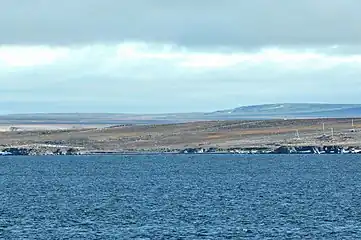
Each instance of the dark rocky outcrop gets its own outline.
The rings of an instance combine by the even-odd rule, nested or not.
[[[30,155],[31,151],[31,149],[24,148],[20,148],[10,147],[11,148],[6,148],[2,150],[2,152],[6,152],[12,155]]]
[[[323,151],[324,149],[325,153],[330,154],[338,154],[342,153],[342,152],[344,148],[339,146],[325,146],[324,148],[323,146]]]
[[[78,149],[74,148],[63,149],[59,148],[55,150],[52,150],[44,148],[28,148],[12,147],[8,147],[1,150],[1,152],[7,154],[1,154],[4,155],[12,155],[16,156],[23,155],[69,155],[79,155],[80,153]]]
[[[282,146],[276,149],[271,153],[275,154],[289,154],[296,153],[296,149],[293,147]]]
[[[185,154],[208,153],[217,153],[248,154],[343,154],[347,153],[352,154],[358,153],[361,154],[361,148],[357,147],[328,146],[280,146],[279,148],[273,149],[254,147],[256,148],[232,148],[224,150],[216,148],[202,149],[204,148],[186,148],[178,153]]]
[[[272,153],[277,154],[320,154],[321,152],[321,151],[320,147],[316,146],[281,146],[273,151]]]
[[[79,153],[77,149],[73,148],[69,148],[68,150],[67,148],[66,155],[79,155]]]
[[[207,150],[205,151],[209,153],[214,153],[218,151],[218,148],[212,147]]]

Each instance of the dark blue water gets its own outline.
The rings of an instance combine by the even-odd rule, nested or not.
[[[150,156],[109,156],[7,157],[0,157],[0,238],[7,239],[356,239],[361,237],[361,157],[356,155],[296,156],[274,156],[200,155],[194,156],[184,155]]]

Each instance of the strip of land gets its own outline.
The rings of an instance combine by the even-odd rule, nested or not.
[[[114,126],[104,125],[65,125],[61,126],[37,123],[35,127],[31,126],[2,125],[0,136],[0,146],[3,152],[16,149],[24,149],[33,154],[76,153],[101,153],[124,152],[181,152],[187,149],[203,149],[202,152],[211,149],[218,151],[227,151],[261,149],[273,150],[283,146],[291,147],[308,146],[340,146],[357,148],[361,147],[361,119],[342,118],[344,119],[293,119],[224,121],[203,121],[174,124],[144,125],[118,125]]]

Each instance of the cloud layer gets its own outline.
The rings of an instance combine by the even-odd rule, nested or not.
[[[210,111],[242,105],[276,102],[309,102],[360,103],[361,69],[361,0],[305,0],[301,1],[279,0],[235,0],[213,1],[199,0],[195,1],[143,0],[122,1],[116,0],[34,0],[30,1],[12,0],[0,2],[0,76],[2,113],[21,112],[167,112]]]
[[[275,102],[325,102],[344,103],[361,102],[359,94],[361,90],[361,56],[357,54],[340,54],[342,47],[331,46],[322,48],[294,49],[272,48],[262,48],[257,51],[230,51],[219,49],[202,50],[166,44],[155,44],[140,42],[129,42],[120,44],[101,44],[95,45],[50,47],[42,46],[0,46],[0,76],[1,90],[0,101],[10,108],[4,112],[151,112],[209,111],[242,105]]]
[[[361,0],[304,0],[300,1],[278,0],[235,0],[213,1],[200,0],[196,1],[142,0],[123,1],[115,0],[64,0],[60,1],[50,0],[34,0],[30,1],[13,0],[0,2],[0,44],[74,44],[115,43],[126,41],[165,42],[188,46],[237,46],[247,49],[261,46],[288,45],[352,45],[361,43],[361,29],[359,24],[361,20]]]

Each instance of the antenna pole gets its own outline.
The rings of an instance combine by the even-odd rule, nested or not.
[[[322,123],[322,128],[324,136],[325,134],[325,123]]]
[[[334,134],[334,130],[335,129],[331,128],[331,135],[333,138]]]
[[[298,128],[296,131],[296,137],[299,139],[300,138]]]

